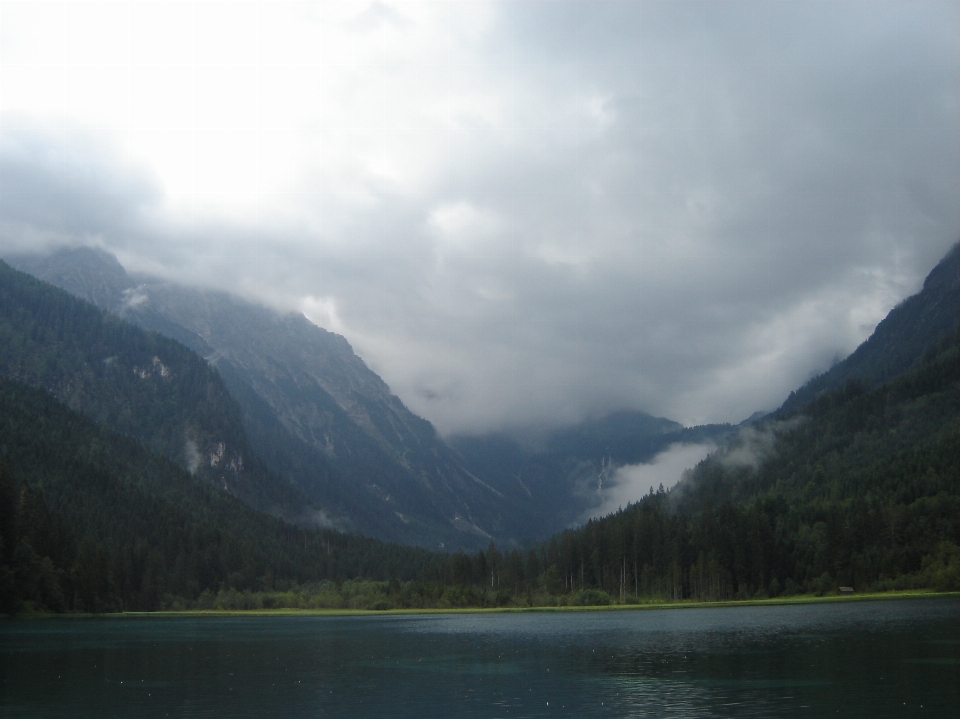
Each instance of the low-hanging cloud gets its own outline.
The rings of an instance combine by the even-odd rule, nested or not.
[[[741,431],[735,444],[721,455],[718,459],[722,465],[729,467],[749,467],[756,470],[762,462],[773,454],[774,448],[775,436],[772,431],[765,429],[746,428]]]
[[[622,466],[615,471],[610,481],[601,488],[602,501],[599,506],[589,512],[588,518],[605,516],[641,499],[650,491],[656,491],[661,488],[669,490],[683,478],[684,474],[717,449],[717,445],[713,443],[692,444],[676,443],[657,455],[648,463]]]
[[[106,84],[100,100],[64,109],[63,93],[50,92],[64,118],[28,104],[42,94],[42,83],[18,96],[16,68],[30,68],[32,44],[14,42],[24,8],[5,14],[0,59],[7,73],[0,111],[0,254],[92,243],[115,253],[128,268],[191,284],[223,288],[308,317],[342,334],[408,405],[449,433],[539,424],[563,424],[611,409],[638,408],[689,423],[738,420],[774,405],[812,374],[853,349],[895,303],[918,288],[924,275],[960,235],[960,53],[956,5],[948,3],[593,2],[321,3],[263,12],[248,28],[262,47],[257,84],[240,71],[255,61],[237,37],[197,10],[188,22],[163,25],[172,37],[210,43],[187,69],[173,62],[164,91],[171,120],[146,119],[136,134],[134,99],[153,93],[149,62],[131,56],[128,83]],[[110,35],[78,41],[66,23],[60,30],[80,53],[110,46]],[[106,115],[112,101],[127,108],[122,118]],[[106,67],[91,60],[80,67],[95,75]],[[162,13],[195,12],[187,3]]]
[[[748,467],[755,470],[765,461],[773,456],[776,452],[776,442],[779,436],[797,427],[805,422],[806,418],[802,415],[786,420],[769,422],[756,426],[748,426],[741,428],[736,437],[729,445],[716,455],[717,460],[723,465],[729,467]]]

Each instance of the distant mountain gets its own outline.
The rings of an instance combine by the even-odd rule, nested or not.
[[[552,432],[545,436],[526,441],[501,433],[478,436],[456,436],[448,439],[449,444],[461,455],[470,470],[483,477],[507,497],[536,502],[545,520],[538,535],[543,536],[580,522],[588,511],[601,503],[600,484],[611,480],[616,469],[624,465],[646,463],[674,444],[722,443],[736,434],[737,428],[730,425],[709,425],[687,428],[676,422],[637,411],[621,411]]]
[[[876,328],[870,337],[849,356],[790,395],[778,412],[783,414],[795,411],[811,401],[820,393],[840,388],[849,380],[854,379],[875,387],[919,365],[927,351],[941,339],[951,334],[960,320],[960,244],[954,246],[928,275],[921,291],[898,304]]]

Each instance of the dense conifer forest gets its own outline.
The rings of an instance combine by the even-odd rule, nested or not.
[[[29,601],[34,608],[58,611],[116,611],[181,606],[197,599],[204,590],[265,590],[326,580],[342,581],[356,577],[410,579],[426,577],[442,578],[442,555],[335,532],[303,529],[251,509],[235,498],[142,447],[136,440],[117,434],[66,408],[38,389],[0,379],[0,591],[4,612],[16,611]]]

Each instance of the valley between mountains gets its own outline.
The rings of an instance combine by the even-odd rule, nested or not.
[[[46,257],[12,257],[0,265],[0,506],[3,608],[102,611],[196,605],[201,596],[286,590],[356,580],[375,582],[354,606],[478,606],[535,603],[744,598],[833,591],[841,584],[874,589],[960,587],[960,249],[955,247],[930,274],[921,292],[898,305],[854,354],[791,394],[778,411],[740,424],[690,427],[635,411],[618,412],[531,439],[499,434],[442,438],[428,421],[415,415],[354,352],[347,340],[293,313],[285,315],[230,295],[130,275],[113,256],[92,248],[66,249]],[[621,466],[646,463],[671,446],[708,443],[719,448],[672,488],[660,488],[610,516],[583,523],[604,502],[603,486]]]
[[[579,521],[598,503],[597,478],[605,463],[631,464],[647,460],[673,443],[723,438],[733,430],[725,425],[686,430],[680,424],[639,413],[620,413],[549,436],[534,451],[508,436],[455,437],[447,444],[428,422],[409,411],[341,336],[319,328],[297,313],[284,315],[223,293],[189,288],[143,277],[131,278],[112,255],[84,248],[18,262],[29,273],[144,329],[172,338],[194,351],[219,373],[227,390],[240,409],[243,428],[252,449],[274,475],[300,490],[305,500],[302,507],[285,504],[279,514],[343,530],[436,549],[483,549],[491,540],[509,547],[546,537]]]

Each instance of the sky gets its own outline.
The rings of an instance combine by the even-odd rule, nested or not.
[[[438,2],[195,3],[0,3],[0,256],[89,244],[114,252],[126,268],[193,285],[224,289],[287,311],[300,311],[321,326],[341,334],[404,402],[446,434],[565,424],[618,409],[639,409],[688,424],[731,421],[777,407],[790,391],[853,350],[896,303],[920,288],[923,278],[960,235],[960,2],[806,1],[767,2],[442,1]]]

